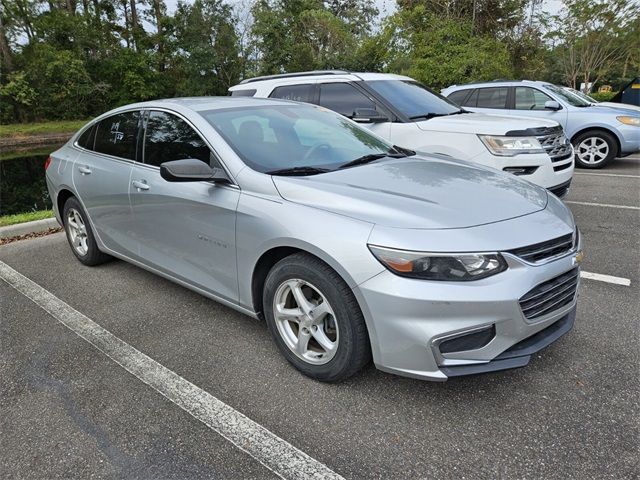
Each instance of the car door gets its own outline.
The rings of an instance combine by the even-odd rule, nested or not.
[[[542,118],[556,121],[566,128],[566,107],[559,110],[552,110],[544,108],[547,101],[558,101],[553,98],[542,91],[536,88],[525,86],[514,87],[513,104],[509,112],[510,115],[524,116],[536,118]]]
[[[129,189],[134,223],[133,232],[139,244],[139,257],[146,264],[167,274],[219,296],[237,301],[238,293],[236,269],[235,225],[236,211],[240,193],[236,186],[215,183],[206,181],[178,183],[165,181],[160,175],[160,164],[170,161],[189,158],[196,158],[212,166],[222,166],[198,132],[182,117],[167,111],[152,110],[145,113],[142,141],[142,161],[133,167]]]
[[[138,109],[110,116],[93,125],[89,131],[84,132],[76,145],[81,150],[73,165],[72,182],[77,193],[101,242],[109,249],[128,256],[137,252],[137,246],[128,235],[131,219],[131,210],[129,200],[129,180],[136,155],[141,114]]]

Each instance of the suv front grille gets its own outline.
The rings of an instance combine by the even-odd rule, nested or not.
[[[529,320],[535,319],[555,311],[573,302],[576,295],[579,278],[579,270],[577,267],[572,270],[561,275],[553,279],[540,284],[532,289],[519,300],[520,307],[525,317]]]
[[[561,127],[556,127],[554,128],[550,128],[546,131],[536,136],[541,145],[550,157],[552,162],[557,162],[571,157],[571,146],[569,141],[566,137]]]
[[[534,263],[538,262],[567,253],[578,245],[578,230],[573,234],[569,234],[547,241],[507,251],[508,252],[528,262]]]

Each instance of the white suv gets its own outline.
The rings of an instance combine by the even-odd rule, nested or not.
[[[515,174],[546,188],[562,198],[568,191],[574,170],[573,149],[558,122],[541,119],[499,116],[468,112],[409,77],[390,74],[366,73],[354,73],[343,71],[316,71],[260,77],[245,80],[229,89],[231,95],[286,99],[316,104],[331,109],[365,126],[394,144],[427,153],[439,153],[478,163]]]

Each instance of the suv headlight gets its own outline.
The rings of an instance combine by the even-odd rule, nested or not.
[[[368,245],[371,252],[385,267],[395,274],[406,277],[442,281],[469,281],[484,278],[502,272],[508,268],[506,262],[500,253],[466,253],[452,254],[432,253],[400,250],[372,245]]]
[[[502,156],[513,156],[519,154],[545,153],[545,151],[535,137],[496,136],[482,135],[477,135],[489,151],[495,155]]]
[[[617,120],[624,124],[634,126],[640,126],[640,117],[624,116],[619,116],[618,115]]]

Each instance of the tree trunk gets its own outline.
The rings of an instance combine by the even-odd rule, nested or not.
[[[166,67],[165,50],[165,45],[164,30],[162,26],[163,11],[162,4],[162,0],[153,0],[154,13],[156,22],[157,34],[158,42],[158,49],[159,63],[158,67],[160,72],[164,72]]]
[[[13,70],[13,65],[12,54],[6,34],[3,20],[0,14],[0,53],[2,57],[2,64],[3,74],[6,75]]]

